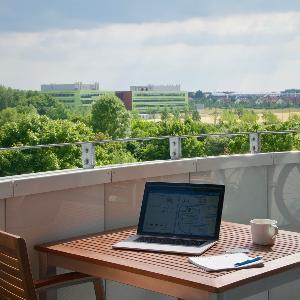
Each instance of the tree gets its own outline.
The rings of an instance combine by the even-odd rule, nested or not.
[[[99,97],[99,99],[93,104],[91,114],[91,124],[95,132],[101,132],[108,135],[112,137],[112,139],[121,138],[128,136],[130,127],[130,115],[122,102],[118,97],[113,94],[108,93]]]
[[[148,113],[149,118],[154,119],[155,119],[156,115],[155,117],[156,113],[156,109],[153,107],[147,107],[146,112],[147,115]]]
[[[188,105],[185,105],[183,110],[184,114],[184,120],[186,120],[190,119],[190,109]]]
[[[70,119],[71,114],[70,109],[65,106],[62,102],[60,102],[55,105],[56,106],[50,107],[47,111],[47,116],[52,119],[54,120],[61,119]]]
[[[9,88],[3,87],[5,86],[0,86],[0,110],[10,107],[15,107],[22,98],[24,98],[24,92],[20,92],[20,91]]]
[[[253,124],[257,123],[258,119],[258,116],[254,111],[246,110],[243,113],[243,114],[240,119],[243,123]]]
[[[134,108],[131,112],[131,119],[136,119],[134,120],[139,119],[141,118],[139,114],[139,111],[135,109]]]
[[[176,120],[180,120],[180,109],[177,107],[173,107],[172,112],[173,115]]]
[[[237,107],[234,112],[239,118],[240,120],[243,115],[244,113],[244,108],[242,107]]]
[[[57,100],[51,96],[37,91],[21,91],[13,89],[0,86],[0,111],[6,108],[17,108],[19,113],[37,113],[40,115],[46,115],[52,119],[68,119],[70,116],[70,109],[63,103]]]
[[[170,117],[171,116],[168,108],[167,107],[163,107],[161,111],[161,120],[164,121],[168,120]]]
[[[31,105],[18,105],[14,108],[17,110],[18,114],[25,115],[34,114],[38,114],[37,110],[34,106],[30,104]]]
[[[64,143],[93,140],[94,134],[91,129],[84,124],[79,122],[75,123],[64,120],[52,120],[45,116],[40,116],[36,114],[27,116],[23,116],[14,122],[5,123],[0,129],[0,147],[10,147],[14,146]],[[56,147],[41,149],[32,149],[16,151],[0,151],[0,176],[14,175],[19,174],[70,168],[81,167],[81,148],[75,145],[63,147]]]
[[[200,115],[197,109],[195,110],[193,110],[192,113],[192,119],[195,121],[200,121],[201,119]]]
[[[88,126],[90,126],[91,120],[91,107],[75,107],[70,110],[70,115],[69,120],[76,123],[78,121],[83,123],[87,125]]]
[[[18,118],[18,113],[16,109],[8,107],[9,108],[6,108],[1,111],[0,112],[0,126],[1,126],[8,122],[13,122],[17,120]]]
[[[220,120],[221,124],[223,124],[228,127],[232,126],[232,125],[236,124],[237,120],[237,116],[232,111],[228,110],[223,110],[220,116]]]
[[[265,113],[264,111],[262,115],[263,123],[267,125],[276,124],[280,123],[280,121],[278,117],[273,113],[269,111],[266,111]]]
[[[217,121],[220,113],[218,112],[216,108],[215,109],[215,110],[208,115],[212,115],[213,116],[214,124],[215,126],[217,123]]]
[[[1,126],[5,124],[6,123],[13,122],[17,122],[18,120],[26,115],[37,115],[37,112],[35,108],[31,105],[27,106],[24,106],[8,107],[2,110],[0,110],[0,124]]]
[[[191,116],[194,121],[200,121],[201,119],[200,115],[198,111],[197,106],[195,102],[196,101],[190,101],[187,108],[188,108],[187,114],[186,112],[185,114],[185,118],[189,118]],[[188,113],[188,117],[187,115]]]
[[[196,99],[200,99],[203,98],[203,92],[201,90],[197,90],[199,91],[196,91],[194,98]]]

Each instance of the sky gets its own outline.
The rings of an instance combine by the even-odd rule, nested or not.
[[[268,92],[279,91],[289,88],[300,88],[300,1],[296,0],[285,1],[271,0],[151,0],[84,0],[54,0],[50,1],[38,0],[0,0],[0,85],[20,89],[30,89],[39,90],[41,84],[54,83],[71,83],[79,81],[86,83],[99,82],[101,90],[128,90],[131,85],[164,84],[181,84],[182,90],[194,91],[199,90],[205,91]]]

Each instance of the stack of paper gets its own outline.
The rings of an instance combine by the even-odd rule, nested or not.
[[[207,271],[217,271],[235,269],[247,268],[256,267],[263,267],[263,262],[261,257],[254,258],[249,256],[244,253],[236,253],[232,254],[226,254],[214,256],[188,257],[188,260],[192,263],[201,268]]]

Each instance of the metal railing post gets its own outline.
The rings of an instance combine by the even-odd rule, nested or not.
[[[250,153],[254,154],[256,153],[260,153],[261,148],[260,141],[260,133],[256,132],[255,133],[251,133],[249,134],[250,148]]]
[[[170,157],[172,160],[179,159],[182,157],[181,148],[181,138],[179,137],[170,137],[169,139]]]
[[[94,168],[95,164],[95,147],[94,143],[88,142],[87,143],[83,143],[81,146],[82,146],[82,165],[84,169],[87,169]]]

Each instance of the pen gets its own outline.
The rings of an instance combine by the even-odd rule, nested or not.
[[[235,262],[234,267],[237,267],[245,265],[258,261],[262,259],[262,256],[256,256],[255,258],[246,260],[241,262],[236,263]]]

